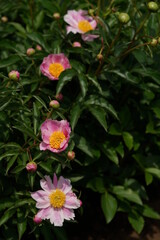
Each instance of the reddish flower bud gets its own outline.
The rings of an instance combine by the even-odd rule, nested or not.
[[[28,172],[32,172],[32,173],[36,171],[37,169],[37,164],[34,162],[29,162],[28,164],[27,162],[26,168]]]
[[[56,12],[56,13],[53,14],[53,18],[57,20],[60,19],[60,14]]]
[[[10,79],[14,81],[18,81],[20,76],[20,73],[18,71],[14,70],[11,71],[11,73],[10,71],[8,75]]]
[[[67,156],[69,160],[73,160],[75,157],[75,152],[73,151],[68,151]]]
[[[51,102],[50,100],[49,106],[55,109],[58,109],[60,106],[59,102],[56,100],[52,100]]]
[[[62,93],[60,93],[55,96],[55,97],[58,101],[62,101],[63,100],[63,96]]]
[[[102,54],[98,54],[97,57],[97,59],[101,61],[103,59],[103,55]]]
[[[33,48],[28,48],[26,53],[29,57],[30,56],[34,55],[35,51],[35,49]]]
[[[36,45],[36,50],[41,51],[42,51],[42,47],[40,45]]]
[[[40,224],[42,221],[41,217],[40,219],[36,214],[33,219],[33,220],[36,224]]]
[[[80,200],[79,199],[80,203],[80,208],[82,205],[82,201]]]
[[[8,18],[6,16],[2,16],[1,19],[2,22],[4,23],[8,22]]]
[[[76,47],[81,47],[81,43],[79,42],[73,42],[73,45],[71,46]]]

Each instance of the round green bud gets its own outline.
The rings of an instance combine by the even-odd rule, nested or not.
[[[155,2],[152,1],[147,4],[148,8],[151,12],[157,12],[159,8],[158,4]]]
[[[97,58],[100,62],[103,58],[103,55],[99,53],[97,56]]]
[[[92,16],[94,13],[94,9],[89,9],[88,12],[88,14]]]
[[[124,24],[128,23],[130,19],[129,15],[126,13],[120,13],[118,17],[119,21]]]
[[[158,42],[157,39],[153,38],[151,42],[150,43],[151,46],[156,46]]]

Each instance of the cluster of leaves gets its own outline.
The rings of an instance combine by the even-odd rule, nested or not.
[[[82,1],[66,1],[34,0],[13,1],[0,1],[0,17],[7,16],[8,22],[1,21],[0,26],[1,37],[0,44],[1,53],[0,70],[1,85],[0,90],[0,127],[1,131],[0,140],[0,214],[1,239],[21,239],[26,230],[29,234],[33,229],[33,217],[36,212],[35,203],[30,196],[30,191],[38,190],[40,178],[47,174],[52,176],[54,172],[70,179],[75,187],[82,192],[81,198],[83,202],[83,189],[89,188],[101,195],[101,207],[108,224],[118,211],[128,213],[128,220],[136,231],[140,233],[144,226],[144,216],[160,220],[160,215],[147,205],[148,199],[147,186],[160,179],[160,163],[159,159],[160,143],[159,139],[160,127],[160,83],[159,62],[160,48],[158,44],[154,47],[151,43],[153,38],[158,39],[160,20],[159,14],[149,12],[146,1],[127,1],[123,0],[103,1]],[[76,158],[72,162],[67,159],[66,152],[57,155],[48,151],[40,152],[39,145],[41,141],[40,127],[46,118],[61,120],[66,119],[71,122],[72,134],[67,150],[75,150]],[[92,42],[83,42],[79,34],[66,34],[66,26],[63,17],[69,9],[87,9],[99,24],[95,32],[100,37]],[[63,72],[58,81],[52,81],[41,75],[39,67],[44,57],[51,53],[63,53],[68,57],[72,68]],[[45,239],[50,239],[56,236],[60,239],[66,239],[64,232],[52,227],[46,222],[31,233],[37,240],[42,233]],[[64,98],[59,109],[54,110],[49,107],[49,102],[59,92],[63,93]],[[29,160],[35,161],[38,166],[37,172],[33,174],[27,173],[25,167]],[[118,19],[119,12],[127,12],[130,16],[130,20],[126,25],[122,25]],[[9,81],[8,74],[13,69],[21,73],[19,82]],[[42,51],[38,51],[31,57],[26,56],[26,52],[29,47],[34,47],[38,44],[42,47]],[[73,48],[72,43],[80,40],[82,48]],[[54,12],[60,13],[60,19],[53,19]],[[100,53],[103,58],[96,57]]]

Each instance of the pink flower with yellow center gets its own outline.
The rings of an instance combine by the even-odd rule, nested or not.
[[[49,79],[54,80],[58,80],[61,73],[66,69],[71,68],[68,58],[62,53],[58,54],[51,54],[44,58],[42,64],[40,65],[40,69],[43,75],[47,76]]]
[[[71,32],[75,34],[78,33],[80,33],[84,41],[93,41],[93,39],[98,37],[98,35],[89,34],[85,34],[88,32],[95,29],[97,25],[97,23],[92,17],[87,15],[87,11],[80,10],[78,11],[73,10],[69,10],[65,16],[64,17],[64,21],[70,25],[68,26],[67,27],[67,34]]]
[[[40,150],[47,150],[47,149],[53,152],[58,153],[63,151],[67,148],[69,139],[70,137],[71,129],[67,120],[62,120],[60,121],[48,119],[41,125],[42,140],[43,140],[40,144]]]
[[[56,174],[54,174],[53,181],[53,183],[49,176],[45,176],[40,182],[40,184],[43,190],[41,190],[31,193],[31,197],[35,200],[37,201],[36,206],[39,210],[40,209],[36,215],[37,219],[46,219],[50,220],[51,224],[54,224],[54,226],[63,226],[64,219],[65,220],[73,220],[75,216],[73,209],[78,209],[81,205],[81,201],[77,199],[76,195],[74,194],[72,190],[72,186],[69,179],[66,179],[61,176],[58,181]]]

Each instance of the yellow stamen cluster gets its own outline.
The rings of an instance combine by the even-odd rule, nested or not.
[[[66,138],[63,132],[59,131],[55,131],[55,133],[54,131],[50,137],[49,142],[50,142],[50,146],[55,149],[60,149],[60,146],[61,144]]]
[[[51,203],[52,207],[57,208],[62,208],[65,202],[66,198],[65,194],[61,191],[61,190],[57,189],[49,195],[50,205]]]
[[[62,71],[64,71],[64,70],[63,66],[59,63],[52,63],[51,65],[50,63],[49,70],[50,73],[53,77],[58,78]]]
[[[85,33],[91,30],[93,30],[93,29],[90,23],[86,20],[81,20],[83,21],[79,21],[78,26],[79,29]]]

